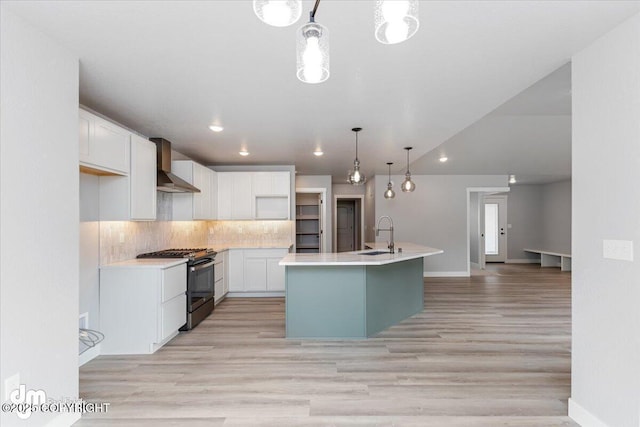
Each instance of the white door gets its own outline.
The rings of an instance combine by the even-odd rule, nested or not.
[[[492,196],[484,198],[484,239],[485,247],[484,252],[486,262],[505,262],[507,253],[507,200],[506,196]]]

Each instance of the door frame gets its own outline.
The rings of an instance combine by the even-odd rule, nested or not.
[[[466,241],[467,249],[466,247],[467,261],[466,263],[467,267],[467,276],[471,276],[471,256],[470,258],[471,250],[470,246],[471,236],[470,220],[471,210],[471,192],[480,192],[479,197],[482,202],[482,211],[484,208],[484,197],[498,193],[508,193],[511,189],[508,187],[468,187],[466,190],[466,201],[467,219],[466,223],[467,231],[466,233],[467,237]],[[484,227],[480,227],[479,232],[478,241],[480,242],[479,255],[481,269],[485,269],[484,244]]]
[[[360,248],[364,250],[364,201],[365,195],[349,194],[344,194],[342,195],[334,195],[333,214],[333,218],[335,218],[332,228],[333,238],[333,252],[337,252],[337,204],[339,199],[348,200],[358,200],[360,208]]]
[[[324,253],[327,249],[327,234],[326,232],[327,228],[326,224],[327,218],[327,205],[326,201],[327,189],[325,188],[309,188],[305,187],[303,188],[295,188],[295,193],[305,193],[320,194],[321,200],[321,218],[320,223],[321,231],[321,247],[320,251]],[[296,221],[295,214],[295,209],[294,212],[294,219],[293,234],[292,238],[294,246],[293,251],[295,254],[297,247],[296,249],[295,225]],[[294,207],[296,203],[294,199]]]

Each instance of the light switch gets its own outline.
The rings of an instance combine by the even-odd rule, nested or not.
[[[633,241],[621,240],[603,240],[603,258],[608,259],[612,259],[628,261],[633,261]]]

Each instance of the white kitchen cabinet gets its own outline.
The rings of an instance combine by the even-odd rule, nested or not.
[[[177,160],[172,162],[172,173],[183,179],[193,185],[200,190],[200,193],[173,193],[173,220],[212,220],[217,218],[216,212],[217,198],[217,176],[216,172],[204,166],[189,160]]]
[[[218,172],[218,219],[236,220],[257,219],[263,220],[270,219],[290,219],[290,172]]]
[[[285,290],[285,268],[279,265],[279,261],[288,253],[288,249],[282,248],[268,249],[229,249],[229,292],[238,294],[247,293],[254,294],[274,292],[281,292]]]
[[[229,292],[244,292],[244,249],[228,249],[228,284]]]
[[[228,292],[228,256],[227,258],[228,251],[225,250],[217,253],[215,258],[214,267],[214,272],[215,304],[218,304],[225,297]]]
[[[177,334],[180,327],[186,323],[186,264],[183,263],[169,267],[144,265],[140,266],[131,263],[130,265],[110,266],[102,267],[100,271],[100,328],[106,337],[101,344],[101,354],[149,354],[154,352]]]
[[[223,220],[237,220],[254,219],[253,211],[252,174],[249,172],[218,172],[217,188],[218,190],[218,219]]]
[[[253,192],[254,196],[280,196],[289,197],[290,193],[290,173],[285,171],[276,171],[274,172],[252,172]]]
[[[278,171],[276,172],[252,172],[252,178],[253,200],[253,208],[254,218],[262,220],[277,219],[285,220],[290,218],[290,173]]]
[[[128,176],[100,176],[100,219],[109,221],[118,220],[156,220],[156,197],[157,193],[156,174],[157,165],[156,160],[156,147],[154,143],[137,135],[132,134],[130,148],[130,172]]]
[[[101,175],[127,175],[129,171],[129,148],[131,132],[85,110],[79,110],[79,162],[81,171]]]

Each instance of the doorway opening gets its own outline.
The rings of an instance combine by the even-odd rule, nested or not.
[[[297,253],[318,253],[326,251],[327,246],[326,241],[326,234],[324,231],[326,227],[326,189],[314,188],[296,188],[296,211],[295,226],[296,240],[295,244]]]
[[[467,217],[468,271],[468,275],[484,274],[486,262],[506,262],[507,255],[506,230],[507,214],[506,216],[507,196],[503,194],[509,191],[510,187],[480,187],[476,188],[467,188]],[[495,211],[495,206],[485,208],[485,204],[493,205],[495,203],[502,204],[504,208],[498,208],[498,218],[492,216]],[[491,242],[486,243],[486,227],[492,233]],[[496,252],[505,257],[502,261],[496,260]],[[486,210],[490,211],[489,226],[487,226]],[[491,254],[487,256],[487,246]]]
[[[345,252],[361,250],[364,248],[364,225],[363,196],[356,196],[350,195],[348,196],[335,196],[335,210],[334,251],[337,252]]]

